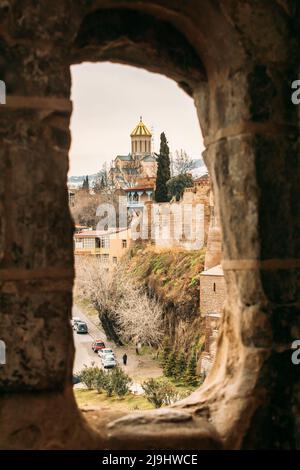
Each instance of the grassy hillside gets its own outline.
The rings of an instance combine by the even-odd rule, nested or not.
[[[154,295],[162,302],[165,312],[165,324],[166,334],[171,337],[178,346],[186,348],[188,344],[201,336],[201,320],[199,314],[199,301],[200,297],[199,288],[199,276],[204,267],[205,250],[189,251],[174,250],[170,251],[165,250],[157,251],[152,246],[144,247],[137,245],[132,249],[128,259],[128,268],[130,272],[139,282],[144,284],[148,290],[150,295]]]

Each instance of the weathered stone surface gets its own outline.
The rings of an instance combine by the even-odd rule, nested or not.
[[[39,292],[39,282],[31,282],[31,286],[24,282],[20,282],[16,285],[11,283],[9,293],[7,283],[1,286],[0,303],[1,318],[0,331],[0,337],[6,344],[6,365],[1,367],[0,386],[2,391],[12,391],[62,389],[65,385],[67,380],[71,383],[72,364],[71,359],[73,350],[72,339],[72,331],[69,319],[69,314],[71,306],[71,294],[67,292],[59,292],[54,289],[52,293],[46,292]]]
[[[269,2],[230,0],[224,2],[167,0],[136,1],[78,0],[75,5],[66,0],[45,3],[29,0],[1,0],[0,5],[0,78],[6,81],[8,95],[14,96],[14,106],[0,107],[0,281],[1,285],[0,336],[7,342],[9,362],[1,371],[1,390],[16,392],[0,400],[0,448],[126,448],[220,448],[220,438],[225,448],[294,448],[299,445],[300,399],[299,372],[290,362],[290,341],[299,337],[299,294],[300,224],[298,116],[299,108],[291,104],[291,84],[298,76],[299,65],[298,6],[294,1],[280,0]],[[93,432],[78,413],[70,389],[51,398],[47,390],[62,389],[70,379],[73,348],[68,320],[71,308],[72,250],[72,224],[69,213],[66,188],[70,109],[67,101],[56,110],[48,102],[33,108],[37,97],[68,100],[70,95],[70,63],[84,61],[109,60],[123,62],[163,73],[174,79],[194,97],[206,145],[205,158],[211,174],[218,211],[221,219],[224,257],[229,263],[225,272],[228,294],[221,326],[215,365],[201,390],[174,408],[191,414],[192,418],[179,424],[171,418],[161,423],[158,413],[152,418],[139,418],[141,434],[134,427],[135,418],[127,418],[108,429],[101,425],[100,417],[93,415],[91,422],[97,422],[102,434]],[[17,106],[18,96],[32,98],[32,106]],[[117,416],[106,416],[102,419],[107,423]],[[54,269],[62,270],[54,281]]]

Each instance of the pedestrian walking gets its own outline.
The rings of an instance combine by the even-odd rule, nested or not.
[[[125,365],[126,367],[127,361],[127,355],[126,352],[123,356],[123,365]]]

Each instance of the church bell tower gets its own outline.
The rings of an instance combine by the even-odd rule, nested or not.
[[[150,155],[152,151],[151,146],[151,142],[152,134],[143,122],[141,116],[139,122],[130,135],[131,139],[131,153],[134,158],[141,157],[148,155]]]

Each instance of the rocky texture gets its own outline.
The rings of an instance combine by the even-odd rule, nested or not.
[[[2,448],[89,448],[95,444],[98,449],[110,444],[105,438],[94,434],[77,411],[70,392],[66,393],[73,355],[68,322],[71,307],[72,253],[71,226],[66,188],[70,109],[70,63],[111,59],[161,72],[176,80],[194,97],[206,145],[205,159],[211,174],[222,230],[225,275],[228,292],[215,365],[203,388],[175,408],[191,412],[192,420],[176,425],[169,410],[161,424],[154,413],[142,427],[149,440],[140,441],[129,416],[127,424],[115,424],[119,448],[127,444],[130,429],[132,447],[177,447],[179,436],[185,435],[184,446],[207,447],[219,447],[221,439],[225,448],[295,448],[299,443],[299,371],[290,361],[290,340],[300,337],[300,271],[299,124],[299,108],[291,103],[291,82],[299,76],[299,4],[294,0],[225,0],[221,2],[168,0],[79,0],[75,3],[64,0],[48,2],[28,0],[0,0],[0,76],[7,84],[8,106],[0,106],[0,277],[2,294],[0,334],[9,344],[10,364],[1,371],[0,440]],[[162,430],[159,443],[150,437],[153,428]],[[13,344],[16,331],[19,348]],[[50,396],[49,390],[64,390]],[[123,10],[128,8],[123,26]]]

